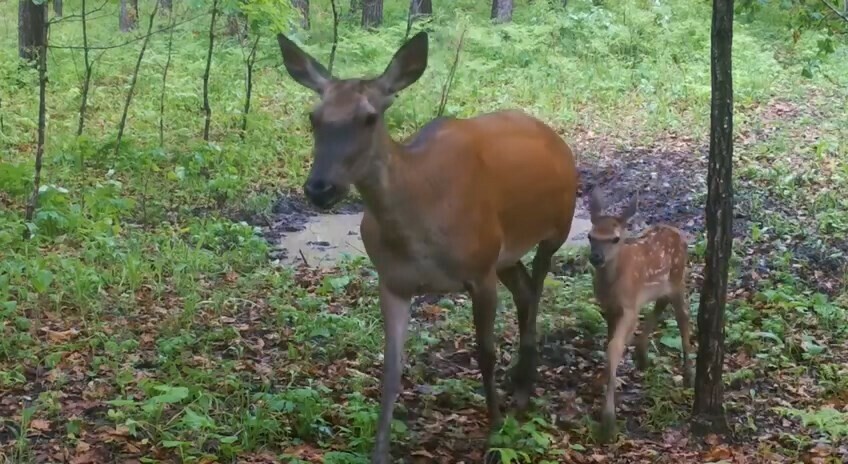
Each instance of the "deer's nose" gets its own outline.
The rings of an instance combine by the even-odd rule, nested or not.
[[[332,205],[335,200],[337,188],[331,183],[319,178],[320,179],[309,179],[304,185],[304,192],[309,201],[321,208],[326,208]]]

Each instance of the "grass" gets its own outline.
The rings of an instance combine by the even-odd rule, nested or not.
[[[378,409],[382,338],[373,271],[367,261],[352,261],[328,272],[273,266],[256,217],[271,216],[279,197],[304,181],[311,145],[305,114],[315,97],[285,76],[272,34],[265,28],[259,46],[253,108],[243,140],[240,133],[245,50],[219,26],[209,87],[213,114],[211,143],[202,142],[201,85],[209,17],[201,9],[179,4],[174,17],[187,21],[175,32],[172,62],[165,88],[164,143],[159,144],[159,105],[168,34],[154,35],[144,58],[123,144],[113,155],[118,121],[140,42],[98,54],[84,135],[75,136],[81,84],[81,51],[57,47],[49,52],[48,135],[39,212],[30,224],[22,216],[31,186],[37,107],[36,75],[17,66],[14,27],[0,27],[0,322],[0,456],[10,463],[77,457],[83,462],[140,459],[169,462],[367,462]],[[796,44],[785,31],[786,13],[766,8],[750,21],[740,16],[734,33],[734,79],[737,108],[735,176],[740,210],[747,214],[736,240],[727,329],[727,401],[737,434],[756,437],[734,451],[750,457],[766,447],[794,460],[813,447],[843,441],[848,387],[840,378],[848,333],[845,259],[848,203],[848,46],[822,58],[816,51],[820,32],[807,31]],[[566,12],[550,9],[545,2],[518,2],[512,25],[489,25],[487,4],[463,0],[414,27],[431,30],[431,65],[421,80],[402,94],[387,115],[392,134],[407,135],[432,117],[462,29],[468,30],[446,112],[459,116],[516,106],[545,119],[576,147],[581,166],[602,173],[622,162],[645,161],[607,189],[626,189],[640,181],[692,184],[701,171],[672,179],[644,152],[671,154],[693,163],[703,156],[709,124],[709,4],[690,0],[607,2],[571,1]],[[581,251],[564,250],[558,258],[564,265],[549,278],[540,319],[543,395],[531,422],[508,421],[493,443],[504,459],[558,462],[565,455],[608,453],[621,460],[662,448],[684,462],[699,462],[697,445],[670,441],[688,415],[692,393],[679,385],[677,332],[674,322],[666,321],[652,349],[653,369],[638,374],[625,362],[621,391],[629,447],[607,448],[594,445],[591,430],[599,392],[604,324],[591,297],[590,274]],[[478,462],[485,428],[485,408],[476,371],[468,300],[452,296],[416,309],[405,382],[395,425],[396,454]],[[343,22],[335,70],[340,76],[373,75],[381,70],[404,36],[406,3],[386,0],[385,25],[379,32],[362,32],[350,21]],[[328,1],[313,1],[313,32],[295,34],[316,57],[328,57],[332,23]],[[108,45],[142,34],[118,35],[116,6],[110,4],[88,24],[91,43]],[[504,294],[498,326],[500,367],[510,365],[516,336],[511,300]],[[82,41],[79,20],[68,19],[50,27],[52,45],[78,46]],[[695,233],[692,308],[697,313],[697,280],[703,253],[702,235]],[[15,3],[0,3],[2,17],[13,17]],[[801,74],[814,59],[819,65],[811,78]],[[78,13],[78,1],[67,1],[65,14]],[[143,19],[153,4],[141,1]]]

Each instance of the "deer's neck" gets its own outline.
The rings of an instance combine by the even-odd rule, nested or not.
[[[372,157],[372,163],[355,185],[363,199],[365,206],[379,224],[381,229],[381,236],[395,240],[403,240],[408,234],[404,231],[410,227],[410,219],[414,220],[416,213],[409,190],[414,183],[414,179],[410,177],[409,160],[403,154],[403,147],[393,140],[386,131],[381,138]]]

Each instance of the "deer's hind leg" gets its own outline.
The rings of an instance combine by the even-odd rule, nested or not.
[[[553,255],[564,241],[544,241],[539,243],[533,262],[532,275],[520,261],[513,266],[498,271],[498,278],[511,292],[516,306],[519,329],[519,358],[518,363],[513,373],[513,382],[515,386],[514,399],[516,408],[520,414],[527,410],[535,381],[537,370],[537,329],[536,324],[539,304],[545,279],[550,268]]]
[[[639,370],[643,371],[649,366],[648,351],[648,347],[652,334],[655,332],[656,328],[671,300],[664,297],[656,300],[653,311],[648,314],[643,325],[641,334],[636,340],[635,346],[634,359],[636,366]]]
[[[682,372],[684,384],[687,388],[692,386],[694,377],[691,364],[690,353],[691,348],[690,343],[690,328],[689,324],[690,318],[688,301],[687,296],[684,290],[672,296],[671,301],[674,310],[675,316],[681,336],[682,354]]]

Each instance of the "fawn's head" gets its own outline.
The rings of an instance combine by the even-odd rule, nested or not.
[[[296,82],[318,93],[320,100],[308,114],[314,138],[313,162],[308,178],[304,185],[304,192],[310,202],[321,208],[329,208],[344,197],[352,184],[363,178],[377,158],[380,145],[385,134],[383,115],[393,101],[395,94],[418,80],[426,68],[428,52],[428,37],[426,32],[419,32],[398,49],[384,72],[376,78],[336,79],[322,65],[282,34],[277,35],[286,71]]]
[[[596,188],[591,191],[589,202],[589,209],[592,227],[588,235],[591,249],[589,260],[594,267],[602,267],[607,263],[615,260],[622,245],[628,221],[637,211],[638,196],[634,195],[625,210],[617,216],[603,214],[605,203],[599,190]]]

